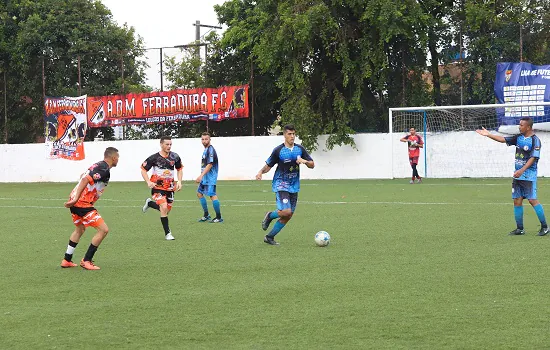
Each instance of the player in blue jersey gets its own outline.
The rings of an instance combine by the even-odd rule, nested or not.
[[[540,155],[541,142],[532,129],[533,121],[530,117],[525,117],[520,120],[519,127],[520,135],[505,137],[491,134],[484,128],[481,130],[476,130],[478,134],[491,138],[493,140],[512,146],[516,146],[515,159],[515,171],[513,175],[512,190],[512,197],[514,201],[514,211],[517,228],[510,233],[510,235],[525,235],[523,223],[523,198],[527,199],[534,209],[541,224],[541,228],[537,236],[544,236],[550,232],[546,221],[542,204],[537,200],[537,165]]]
[[[213,146],[210,144],[211,140],[210,134],[207,131],[201,134],[201,141],[204,147],[201,164],[201,175],[195,180],[198,184],[197,195],[204,212],[203,217],[199,219],[199,222],[204,222],[209,221],[212,223],[220,223],[224,221],[221,216],[220,203],[216,191],[218,172],[218,159],[217,154]],[[209,213],[205,195],[210,197],[216,214],[215,218],[211,220]]]
[[[278,219],[271,231],[264,238],[264,242],[271,245],[278,245],[274,238],[284,227],[292,217],[296,207],[300,185],[300,164],[304,164],[310,169],[314,168],[314,161],[303,146],[294,143],[295,139],[295,129],[293,125],[287,125],[283,127],[284,143],[274,148],[271,155],[256,176],[256,180],[261,180],[263,174],[269,172],[272,167],[277,166],[272,182],[272,191],[276,193],[276,200],[277,210],[271,212],[267,212],[262,223],[262,228],[265,232],[273,220]]]

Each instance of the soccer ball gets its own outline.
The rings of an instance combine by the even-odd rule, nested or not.
[[[329,245],[330,241],[330,235],[325,231],[320,231],[315,234],[315,242],[317,246],[322,247]]]

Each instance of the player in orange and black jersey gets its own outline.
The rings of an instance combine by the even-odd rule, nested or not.
[[[404,137],[399,140],[402,142],[408,142],[408,147],[409,161],[411,166],[413,170],[412,174],[412,178],[410,182],[412,185],[415,181],[418,183],[422,182],[422,178],[419,175],[417,169],[418,161],[420,153],[420,148],[423,148],[424,143],[420,135],[417,134],[415,128],[411,126],[410,133]]]
[[[81,177],[80,181],[70,194],[69,202],[64,203],[65,207],[69,208],[72,215],[73,222],[76,227],[70,238],[68,246],[64,258],[61,263],[61,267],[66,268],[78,266],[72,260],[74,251],[80,239],[87,227],[93,227],[97,230],[84,257],[80,262],[80,266],[88,270],[99,270],[100,268],[93,263],[92,259],[98,247],[109,231],[108,227],[101,216],[94,207],[94,203],[99,199],[108,183],[110,179],[110,169],[117,166],[119,156],[118,149],[109,146],[104,153],[104,160],[93,164]]]
[[[160,211],[160,218],[165,234],[165,240],[175,240],[169,228],[168,219],[168,215],[171,210],[174,199],[174,191],[181,191],[182,171],[183,167],[179,155],[171,151],[172,142],[171,137],[163,136],[160,140],[161,151],[150,156],[142,163],[141,172],[143,178],[151,190],[151,198],[147,198],[142,210],[146,212],[150,207]],[[148,170],[153,170],[149,179]],[[177,170],[177,180],[175,180],[175,174]]]

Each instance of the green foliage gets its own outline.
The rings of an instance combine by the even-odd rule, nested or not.
[[[100,1],[82,0],[43,0],[37,1],[16,0],[8,2],[5,8],[0,7],[0,16],[4,19],[0,25],[0,55],[3,66],[7,73],[10,143],[33,142],[43,134],[42,109],[42,67],[44,63],[45,81],[45,94],[51,96],[75,96],[79,93],[93,95],[106,95],[146,89],[144,82],[144,63],[137,59],[143,52],[143,44],[132,28],[118,26],[113,20],[110,12]],[[92,129],[88,137],[93,138],[97,133],[107,139],[112,137],[112,130],[108,128]],[[78,64],[80,60],[81,90],[78,86]]]

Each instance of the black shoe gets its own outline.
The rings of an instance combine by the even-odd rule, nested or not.
[[[523,229],[516,228],[516,229],[510,232],[509,235],[523,235],[525,234],[525,230]]]
[[[264,242],[271,245],[279,245],[279,243],[274,240],[274,238],[267,235],[264,238]]]
[[[544,236],[549,233],[550,233],[550,229],[547,227],[541,227],[540,231],[538,232],[537,236]]]
[[[262,228],[265,232],[268,229],[270,224],[272,220],[269,216],[270,216],[271,212],[267,212],[262,222]]]

